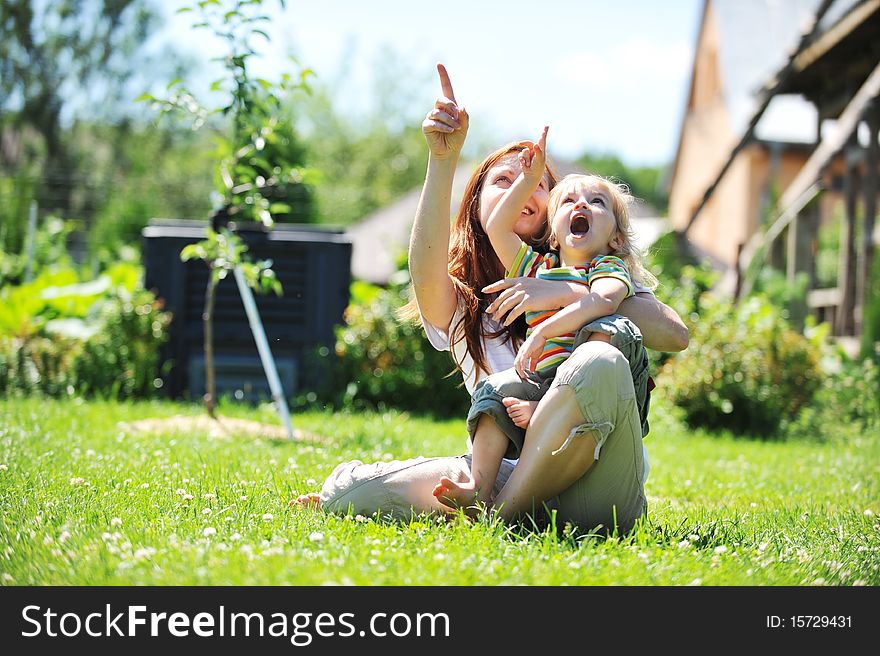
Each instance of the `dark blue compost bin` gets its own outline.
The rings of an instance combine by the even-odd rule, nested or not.
[[[298,224],[277,224],[270,230],[239,230],[238,234],[248,246],[248,256],[253,260],[272,259],[272,267],[283,287],[283,295],[255,293],[256,303],[286,396],[290,399],[297,394],[317,389],[326,381],[328,357],[332,357],[335,341],[334,327],[343,321],[343,313],[349,301],[351,242],[341,230]],[[181,261],[180,252],[185,246],[206,238],[207,221],[153,219],[143,231],[145,286],[165,302],[165,309],[173,313],[168,342],[162,350],[165,389],[172,398],[199,399],[205,393],[203,331],[202,315],[209,270],[201,260]],[[269,386],[234,277],[230,275],[217,286],[213,325],[217,394],[253,401],[272,398]],[[325,350],[327,357],[318,357],[319,350]]]

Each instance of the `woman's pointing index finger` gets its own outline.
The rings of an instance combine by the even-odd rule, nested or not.
[[[443,64],[437,63],[437,69],[439,74],[442,92],[443,96],[456,103],[453,89],[447,70]]]

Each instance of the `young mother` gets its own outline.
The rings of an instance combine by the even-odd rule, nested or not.
[[[438,65],[443,95],[421,125],[429,147],[428,169],[410,241],[409,262],[417,310],[430,341],[437,349],[452,351],[469,392],[488,374],[512,367],[518,340],[513,320],[527,310],[567,306],[587,290],[581,285],[528,278],[503,280],[505,272],[484,230],[487,217],[521,171],[518,155],[527,142],[513,143],[487,156],[469,180],[457,216],[450,229],[452,182],[468,127],[468,113],[458,105],[445,67]],[[630,367],[618,348],[600,341],[582,344],[560,368],[553,386],[535,410],[519,460],[503,462],[492,494],[498,514],[506,520],[534,512],[545,505],[556,509],[558,526],[569,522],[582,529],[629,530],[646,509],[644,488],[647,466]],[[326,480],[320,494],[302,495],[296,502],[334,512],[384,515],[406,520],[419,512],[448,511],[431,492],[443,477],[462,483],[470,479],[470,455],[365,464],[358,460],[338,465]],[[649,294],[641,293],[621,303],[620,310],[640,328],[647,348],[676,352],[687,347],[688,330],[676,313]],[[546,179],[529,200],[515,229],[522,240],[540,243],[547,228],[546,204],[556,176],[548,169]],[[488,287],[490,293],[501,292],[493,302],[483,291]],[[551,454],[569,441],[564,453]],[[495,422],[486,414],[480,421]]]

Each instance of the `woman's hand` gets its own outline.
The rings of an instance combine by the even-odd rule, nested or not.
[[[535,365],[544,349],[547,341],[539,329],[533,332],[523,343],[520,347],[515,357],[514,367],[520,377],[525,380],[529,371],[534,371]]]
[[[505,278],[483,288],[483,293],[499,293],[498,297],[487,307],[487,313],[494,319],[507,326],[526,311],[538,311],[562,308],[578,300],[590,291],[586,285],[544,280],[530,277]]]
[[[422,129],[427,141],[431,155],[439,160],[458,156],[463,146],[466,137],[469,124],[469,117],[466,109],[458,107],[448,73],[442,64],[437,64],[441,84],[442,96],[436,100],[434,109],[428,113],[422,124]]]

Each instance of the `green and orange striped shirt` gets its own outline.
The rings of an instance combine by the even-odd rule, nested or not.
[[[545,280],[572,282],[587,285],[598,279],[608,277],[615,278],[623,282],[627,288],[626,299],[634,294],[633,285],[628,271],[624,263],[620,258],[610,255],[597,256],[586,266],[559,266],[557,256],[552,253],[545,255],[536,252],[527,244],[523,243],[521,248],[505,277],[534,277]],[[536,366],[538,372],[546,371],[560,364],[571,354],[576,333],[569,333],[564,335],[548,339]],[[550,310],[526,312],[527,335],[530,335],[534,328],[557,312],[559,308]]]

